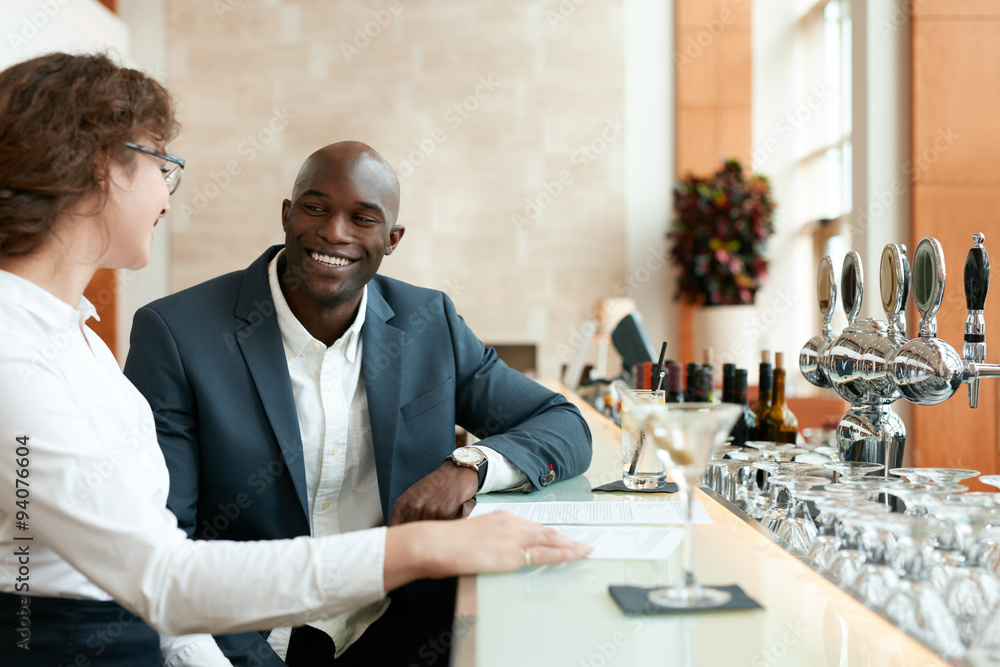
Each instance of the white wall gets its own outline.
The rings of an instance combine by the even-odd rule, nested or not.
[[[794,185],[795,137],[784,119],[800,105],[794,94],[794,59],[790,51],[795,23],[795,0],[754,0],[752,36],[752,103],[753,171],[769,177],[776,206],[774,225],[776,230],[768,245],[769,277],[757,296],[755,306],[758,326],[753,327],[760,331],[759,348],[786,352],[785,368],[793,371],[797,366],[798,352],[808,339],[819,332],[818,313],[816,309],[812,241],[809,235],[803,233],[795,222],[796,194]],[[801,394],[810,388],[798,372],[787,372],[788,393]],[[755,369],[751,369],[751,381],[756,382]]]
[[[668,267],[666,235],[672,211],[672,188],[675,178],[675,107],[673,54],[674,48],[674,2],[660,0],[627,0],[625,4],[625,100],[626,124],[625,169],[627,274],[623,286],[635,300],[647,326],[652,344],[657,351],[661,341],[673,341],[679,346],[677,303],[672,298],[674,274]],[[616,296],[626,295],[615,285]]]

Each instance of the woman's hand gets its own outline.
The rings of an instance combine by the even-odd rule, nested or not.
[[[572,540],[549,528],[504,512],[493,512],[481,517],[448,521],[423,521],[391,527],[387,530],[384,572],[384,588],[389,591],[421,578],[443,578],[461,575],[512,571],[524,566],[556,563],[580,559],[592,552],[592,547]]]

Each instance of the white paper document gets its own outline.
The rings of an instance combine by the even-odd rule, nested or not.
[[[632,525],[655,524],[684,524],[684,511],[681,503],[676,501],[664,502],[561,502],[519,503],[478,503],[470,514],[470,518],[491,512],[502,510],[538,523],[552,525]],[[695,500],[692,504],[693,524],[708,524],[713,523],[701,503]]]
[[[587,558],[594,559],[655,560],[666,560],[684,539],[684,529],[660,527],[566,526],[551,526],[556,530],[570,538],[593,546],[595,548]]]

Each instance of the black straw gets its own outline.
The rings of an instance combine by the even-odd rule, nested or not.
[[[666,373],[663,367],[668,342],[664,341],[661,347],[659,358],[657,365],[658,376],[657,378],[656,385],[653,387],[654,391],[660,390]]]

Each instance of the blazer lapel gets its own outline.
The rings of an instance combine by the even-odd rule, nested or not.
[[[376,471],[384,518],[389,519],[388,506],[401,393],[402,362],[404,347],[404,331],[387,324],[395,314],[380,292],[376,278],[368,283],[368,301],[366,318],[362,331],[362,360],[376,466]]]
[[[259,396],[278,442],[304,514],[308,519],[308,506],[301,437],[288,370],[268,279],[268,263],[282,246],[274,246],[267,251],[246,270],[234,314],[241,322],[237,328],[236,337],[254,381]]]

